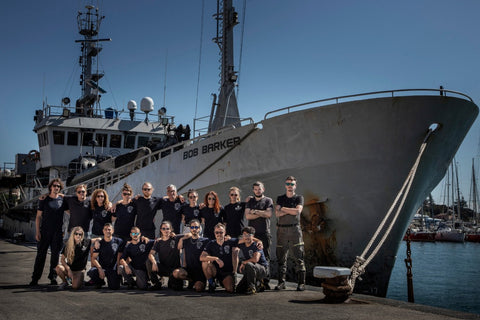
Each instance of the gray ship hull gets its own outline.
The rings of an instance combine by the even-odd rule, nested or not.
[[[257,180],[264,182],[267,195],[274,199],[285,192],[283,183],[286,176],[293,175],[298,179],[297,193],[304,195],[306,205],[302,215],[302,226],[304,234],[309,277],[315,265],[335,265],[351,267],[356,256],[360,255],[390,207],[408,174],[419,152],[419,148],[432,124],[439,124],[439,128],[430,139],[419,166],[417,174],[398,220],[382,248],[368,267],[362,281],[357,281],[356,291],[381,296],[386,296],[390,274],[399,244],[416,209],[443,177],[448,166],[478,113],[475,103],[458,98],[441,96],[410,96],[371,99],[341,103],[292,112],[264,120],[259,123],[223,131],[200,140],[187,143],[179,150],[135,172],[119,182],[107,188],[108,193],[116,196],[125,181],[138,190],[144,181],[150,181],[156,188],[155,194],[162,195],[167,184],[174,183],[181,193],[193,188],[198,190],[201,198],[208,190],[214,190],[221,195],[222,204],[227,204],[228,187],[240,186],[243,198],[250,193],[252,183]],[[272,230],[274,246],[276,230]],[[272,229],[277,221],[272,217]]]

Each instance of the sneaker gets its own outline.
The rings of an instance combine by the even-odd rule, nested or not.
[[[33,287],[38,286],[38,280],[32,280],[29,284],[29,286]]]
[[[72,285],[72,279],[70,277],[66,277],[66,282],[67,280],[68,285]]]
[[[162,289],[162,283],[160,282],[158,282],[156,283],[148,289],[153,291],[160,290]]]
[[[286,288],[285,282],[284,281],[280,281],[282,282],[279,282],[277,286],[276,285],[274,289],[277,290],[285,290]]]
[[[298,284],[297,289],[295,290],[300,291],[305,291],[305,284]]]
[[[209,282],[209,286],[208,291],[210,293],[214,293],[216,288],[216,286],[215,282]]]
[[[264,290],[271,290],[271,288],[268,282],[264,283],[263,282],[263,286]]]
[[[256,294],[256,290],[253,288],[249,287],[248,289],[247,287],[246,293],[247,295],[251,295]]]
[[[66,290],[69,286],[68,282],[63,282],[63,283],[59,285],[58,290]]]
[[[95,283],[91,278],[89,281],[85,281],[84,285],[87,286],[94,286],[95,284]]]
[[[58,285],[58,283],[56,279],[54,278],[53,277],[50,281],[50,285]]]

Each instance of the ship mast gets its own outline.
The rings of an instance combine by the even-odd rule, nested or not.
[[[81,43],[81,48],[82,54],[79,59],[79,63],[82,69],[80,77],[80,84],[82,88],[82,96],[76,102],[76,114],[87,116],[92,116],[95,103],[99,103],[102,94],[107,92],[98,85],[98,80],[105,75],[98,72],[98,66],[96,72],[92,73],[93,66],[97,59],[97,55],[102,49],[99,42],[108,41],[112,39],[93,39],[98,35],[100,24],[105,17],[99,15],[98,9],[90,5],[86,5],[87,12],[78,12],[77,21],[80,35],[84,36],[84,39],[74,41]]]
[[[214,131],[226,126],[234,125],[235,126],[240,126],[239,113],[234,89],[236,84],[237,76],[236,71],[234,71],[233,44],[233,27],[238,24],[238,14],[232,5],[232,0],[217,0],[217,12],[214,16],[217,22],[217,36],[212,40],[220,47],[221,63],[221,68],[220,91],[218,99],[218,103],[213,102],[209,125],[208,132]]]

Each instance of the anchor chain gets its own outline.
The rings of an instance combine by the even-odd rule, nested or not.
[[[410,236],[411,232],[410,228],[408,228],[406,234],[406,256],[405,263],[407,270],[407,282],[408,298],[408,302],[414,302],[413,280],[412,268],[411,247],[411,238]]]

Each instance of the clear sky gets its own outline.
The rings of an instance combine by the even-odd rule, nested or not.
[[[241,21],[245,20],[240,71],[238,99],[241,117],[251,117],[259,122],[267,111],[301,102],[357,93],[404,88],[444,88],[466,93],[478,104],[480,100],[480,18],[480,0],[361,0],[330,1],[312,0],[283,1],[266,0],[233,0]],[[102,22],[100,38],[113,38],[111,43],[104,43],[99,65],[106,75],[99,84],[109,92],[102,97],[102,107],[125,108],[130,98],[139,102],[145,96],[152,97],[157,109],[166,101],[167,114],[176,116],[176,123],[191,124],[198,104],[197,117],[209,115],[212,99],[210,94],[218,91],[218,48],[211,40],[215,35],[215,23],[211,15],[216,12],[216,0],[111,0],[95,1],[73,0],[18,0],[2,2],[0,13],[0,44],[0,104],[2,114],[0,118],[0,162],[13,162],[15,153],[25,153],[38,148],[36,136],[32,131],[34,110],[41,108],[43,100],[59,105],[62,97],[69,96],[73,102],[80,95],[78,58],[80,51],[74,40],[79,39],[76,21],[77,12],[87,4],[97,5],[106,17]],[[479,163],[480,122],[478,118],[457,154],[463,196],[468,200],[471,162],[474,156]],[[242,28],[240,24],[236,29],[236,62],[238,71]],[[200,79],[197,83],[201,42],[202,46]],[[202,3],[205,3],[202,35]],[[440,194],[437,187],[434,197],[438,199]]]

